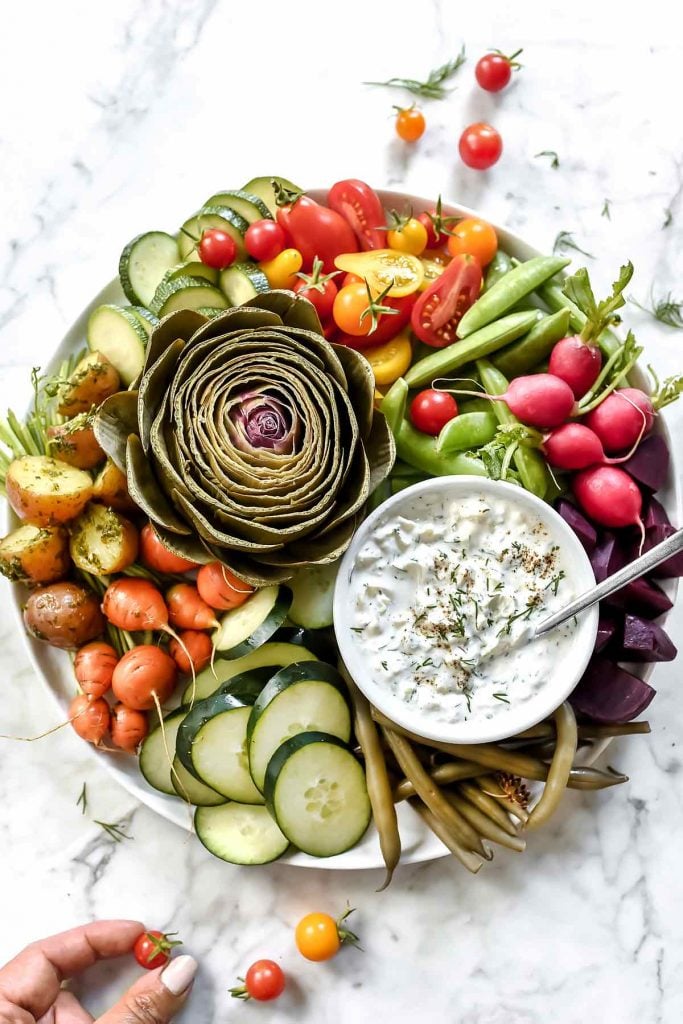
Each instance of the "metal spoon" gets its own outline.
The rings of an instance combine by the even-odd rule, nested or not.
[[[679,529],[669,537],[632,562],[597,585],[585,592],[568,605],[537,625],[533,632],[534,637],[541,636],[636,579],[644,575],[662,562],[683,550],[683,529]]]

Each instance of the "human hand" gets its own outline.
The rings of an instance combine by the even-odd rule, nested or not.
[[[71,992],[61,988],[62,982],[79,974],[99,960],[117,957],[130,952],[136,940],[145,929],[140,922],[115,920],[91,923],[31,944],[0,970],[0,1024],[92,1024],[93,1019]],[[197,969],[196,961],[190,955],[173,958],[165,967],[146,973],[126,992],[115,1006],[98,1019],[98,1024],[167,1024],[183,1005],[188,994]]]

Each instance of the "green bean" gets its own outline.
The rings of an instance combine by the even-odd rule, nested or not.
[[[649,734],[651,730],[649,722],[645,721],[635,721],[621,724],[609,725],[597,725],[587,724],[578,726],[578,734],[580,738],[603,738],[642,734]]]
[[[477,783],[463,780],[457,788],[461,795],[490,817],[498,826],[511,835],[516,835],[517,831],[508,814],[499,803],[491,796],[483,791]]]
[[[519,445],[514,453],[513,460],[524,488],[544,499],[550,487],[552,479],[545,460],[539,451]],[[488,360],[477,360],[477,367],[487,393],[494,395],[502,395],[507,391],[508,381]],[[492,402],[499,424],[514,424],[519,422],[504,401]]]
[[[569,259],[557,257],[535,257],[516,266],[485,291],[465,313],[460,321],[456,333],[459,338],[464,339],[495,321],[519,302],[560,271],[570,263]]]
[[[441,453],[437,450],[437,439],[414,428],[408,421],[404,419],[395,436],[397,454],[399,458],[417,469],[434,476],[447,475],[473,475],[486,476],[486,471],[482,462],[468,453],[461,452],[449,454]]]
[[[483,291],[486,292],[499,280],[507,274],[513,267],[512,257],[508,254],[499,248],[489,265],[484,280]]]
[[[384,397],[380,405],[380,410],[384,415],[388,425],[393,434],[396,435],[400,426],[404,419],[409,387],[404,378],[398,378],[391,387]]]
[[[454,837],[448,828],[426,806],[415,800],[410,803],[432,831],[450,851],[471,873],[475,874],[481,869],[483,862],[473,853],[461,845]]]
[[[603,771],[589,767],[571,768],[568,784],[568,788],[586,791],[599,790],[628,782],[628,776],[609,767]]]
[[[557,341],[565,337],[569,331],[569,310],[561,310],[544,318],[534,325],[526,336],[495,354],[490,360],[498,370],[510,379],[533,370],[540,362],[548,357]]]
[[[484,412],[462,413],[456,416],[445,425],[438,436],[436,446],[437,452],[448,455],[454,452],[471,450],[486,444],[494,438],[497,428],[497,420],[490,407]]]
[[[383,734],[403,773],[414,785],[416,794],[438,819],[439,818],[460,843],[479,854],[486,859],[490,859],[490,854],[483,845],[480,837],[475,830],[452,806],[438,788],[420,762],[407,739],[391,727],[382,726]]]
[[[501,803],[501,809],[504,801],[506,812],[517,818],[520,823],[524,824],[528,821],[529,813],[524,805],[503,789],[495,776],[486,775],[477,778],[476,784],[481,790],[484,795],[490,796],[493,800]]]
[[[576,719],[573,709],[567,700],[553,713],[557,735],[556,748],[548,772],[548,777],[541,796],[531,813],[528,823],[528,828],[538,828],[549,820],[558,808],[562,796],[566,789],[573,761],[576,754],[578,736]]]
[[[429,771],[430,778],[439,785],[445,785],[457,781],[476,777],[485,773],[486,769],[474,762],[462,761],[443,763]],[[415,787],[409,779],[403,778],[393,790],[394,801],[398,802],[415,796]]]
[[[456,793],[448,793],[447,797],[449,801],[461,814],[479,833],[483,838],[518,852],[524,852],[527,843],[516,834],[512,835],[504,830],[494,822],[483,812],[477,807]]]
[[[391,785],[379,735],[371,715],[369,702],[357,687],[340,659],[339,668],[346,684],[354,711],[354,732],[364,755],[367,788],[373,815],[373,819],[378,832],[381,852],[386,868],[386,878],[379,891],[385,889],[389,884],[401,855],[401,843]]]
[[[420,387],[446,375],[474,360],[492,353],[527,333],[542,315],[538,310],[527,310],[507,315],[472,334],[465,340],[435,351],[425,358],[413,364],[404,377],[409,387]]]

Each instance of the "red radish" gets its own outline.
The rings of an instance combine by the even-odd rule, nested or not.
[[[83,739],[96,745],[100,743],[109,728],[110,722],[110,707],[103,697],[92,699],[83,693],[72,700],[69,707],[69,720],[76,733]]]
[[[651,429],[654,422],[655,412],[650,398],[638,388],[625,388],[616,390],[608,395],[602,402],[587,414],[584,421],[586,425],[598,435],[606,452],[612,453],[626,450],[634,444],[641,434],[647,434]]]
[[[152,525],[148,523],[141,531],[139,540],[140,546],[140,557],[143,564],[148,568],[163,574],[183,573],[198,567],[196,563],[177,555],[166,547],[159,538]]]
[[[566,337],[556,343],[551,353],[549,361],[549,372],[565,381],[571,388],[575,398],[579,399],[588,392],[599,376],[602,366],[602,355],[596,345],[585,341],[579,335]]]
[[[595,465],[606,465],[626,462],[631,458],[640,441],[640,435],[636,440],[631,450],[625,455],[619,458],[606,458],[601,441],[597,434],[583,423],[571,422],[560,425],[543,439],[542,448],[549,463],[554,467],[563,470],[579,470]]]
[[[644,526],[641,518],[642,506],[642,495],[635,481],[623,470],[613,466],[597,466],[583,470],[575,475],[572,481],[573,490],[578,502],[586,514],[598,524],[608,527],[638,526],[644,538]]]
[[[220,562],[214,562],[202,566],[197,575],[197,588],[202,599],[214,609],[227,610],[237,607],[244,603],[253,592],[254,588],[234,575],[227,567]]]
[[[214,650],[210,637],[204,632],[193,630],[186,630],[180,633],[180,638],[182,645],[176,641],[171,641],[169,648],[170,653],[181,672],[190,673],[193,665],[195,672],[199,672],[211,662]]]
[[[170,621],[173,626],[180,629],[200,630],[216,628],[219,624],[213,608],[201,598],[196,587],[188,583],[179,583],[170,588],[166,594],[166,601],[168,608]]]
[[[110,729],[112,741],[116,747],[132,753],[136,752],[139,745],[146,737],[149,731],[149,726],[147,715],[142,711],[128,707],[122,703],[117,703],[113,708],[111,714],[111,725]]]
[[[115,668],[112,683],[113,692],[117,699],[130,708],[143,711],[152,709],[157,702],[162,703],[170,697],[176,684],[177,676],[177,666],[172,657],[155,645],[138,645],[124,654]]]
[[[82,646],[76,654],[74,665],[75,676],[83,693],[95,698],[103,696],[110,688],[114,669],[119,659],[116,650],[110,645],[100,641],[95,641]]]

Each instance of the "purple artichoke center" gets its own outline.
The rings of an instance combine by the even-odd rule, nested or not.
[[[280,454],[292,453],[299,430],[298,417],[293,416],[292,412],[284,403],[270,395],[259,392],[244,392],[233,399],[228,413],[234,441],[238,447],[264,448]]]

